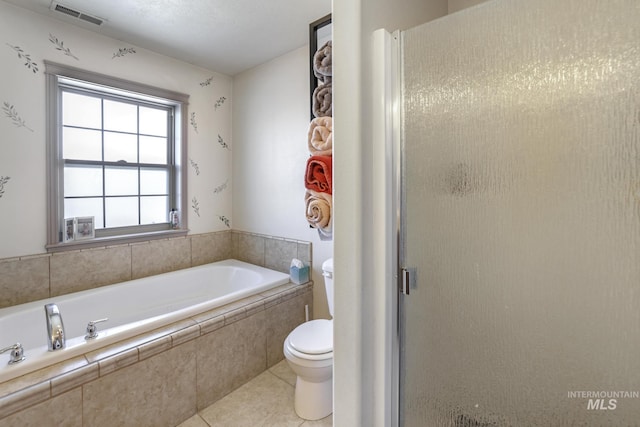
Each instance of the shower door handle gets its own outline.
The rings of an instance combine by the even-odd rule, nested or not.
[[[400,285],[400,292],[405,295],[410,295],[410,290],[415,279],[415,275],[416,269],[414,268],[401,268],[401,277],[399,285]]]

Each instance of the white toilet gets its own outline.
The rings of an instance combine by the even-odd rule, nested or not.
[[[330,415],[333,411],[332,375],[333,369],[333,329],[332,320],[319,319],[306,322],[298,326],[289,334],[284,343],[284,354],[290,367],[297,375],[294,403],[295,410],[299,417],[309,420],[318,420]],[[322,267],[328,303],[329,311],[333,317],[333,259],[329,259],[323,263]]]

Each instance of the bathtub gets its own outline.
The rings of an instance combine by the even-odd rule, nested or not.
[[[18,342],[23,345],[26,360],[8,366],[9,353],[0,355],[0,383],[33,371],[186,318],[270,289],[289,282],[289,275],[236,260],[226,260],[200,266],[51,298],[0,309],[0,347],[4,348]],[[45,312],[43,306],[48,303],[55,303],[59,309],[65,326],[66,348],[48,352]],[[106,322],[97,324],[98,336],[93,339],[85,339],[87,322],[107,318]]]

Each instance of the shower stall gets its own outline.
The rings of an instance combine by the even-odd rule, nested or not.
[[[399,393],[398,411],[401,426],[640,426],[640,2],[636,0],[494,0],[393,35],[399,54],[399,205]]]

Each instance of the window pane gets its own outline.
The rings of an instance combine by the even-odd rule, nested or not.
[[[101,131],[64,127],[63,130],[63,158],[68,159],[102,161],[102,148]]]
[[[140,136],[140,163],[163,164],[167,164],[167,138]]]
[[[123,132],[129,132],[136,133],[138,128],[137,106],[131,104],[109,100],[104,100],[104,129]]]
[[[63,111],[62,118],[64,126],[74,126],[100,129],[102,124],[101,117],[101,99],[93,97],[67,92],[63,92],[62,97]]]
[[[95,216],[95,229],[104,228],[103,213],[103,198],[84,198],[80,199],[64,199],[64,218],[83,216]]]
[[[112,162],[123,161],[133,163],[137,163],[137,139],[136,135],[125,134],[109,132],[104,132],[104,152],[105,161],[114,161]]]
[[[138,225],[138,197],[119,197],[117,198],[106,198],[105,204],[106,216],[106,228],[114,227]]]
[[[140,195],[153,195],[168,194],[168,171],[164,170],[145,169],[141,169],[140,174]]]
[[[163,110],[145,107],[139,107],[140,125],[139,133],[142,134],[160,136],[167,137],[167,129],[168,115],[166,110]]]
[[[67,165],[64,169],[64,197],[102,196],[102,166],[83,166]]]
[[[138,172],[137,168],[105,167],[105,196],[138,195]]]
[[[151,224],[168,222],[168,217],[169,205],[167,196],[155,196],[151,197],[141,197],[140,210],[141,208],[141,224]]]

